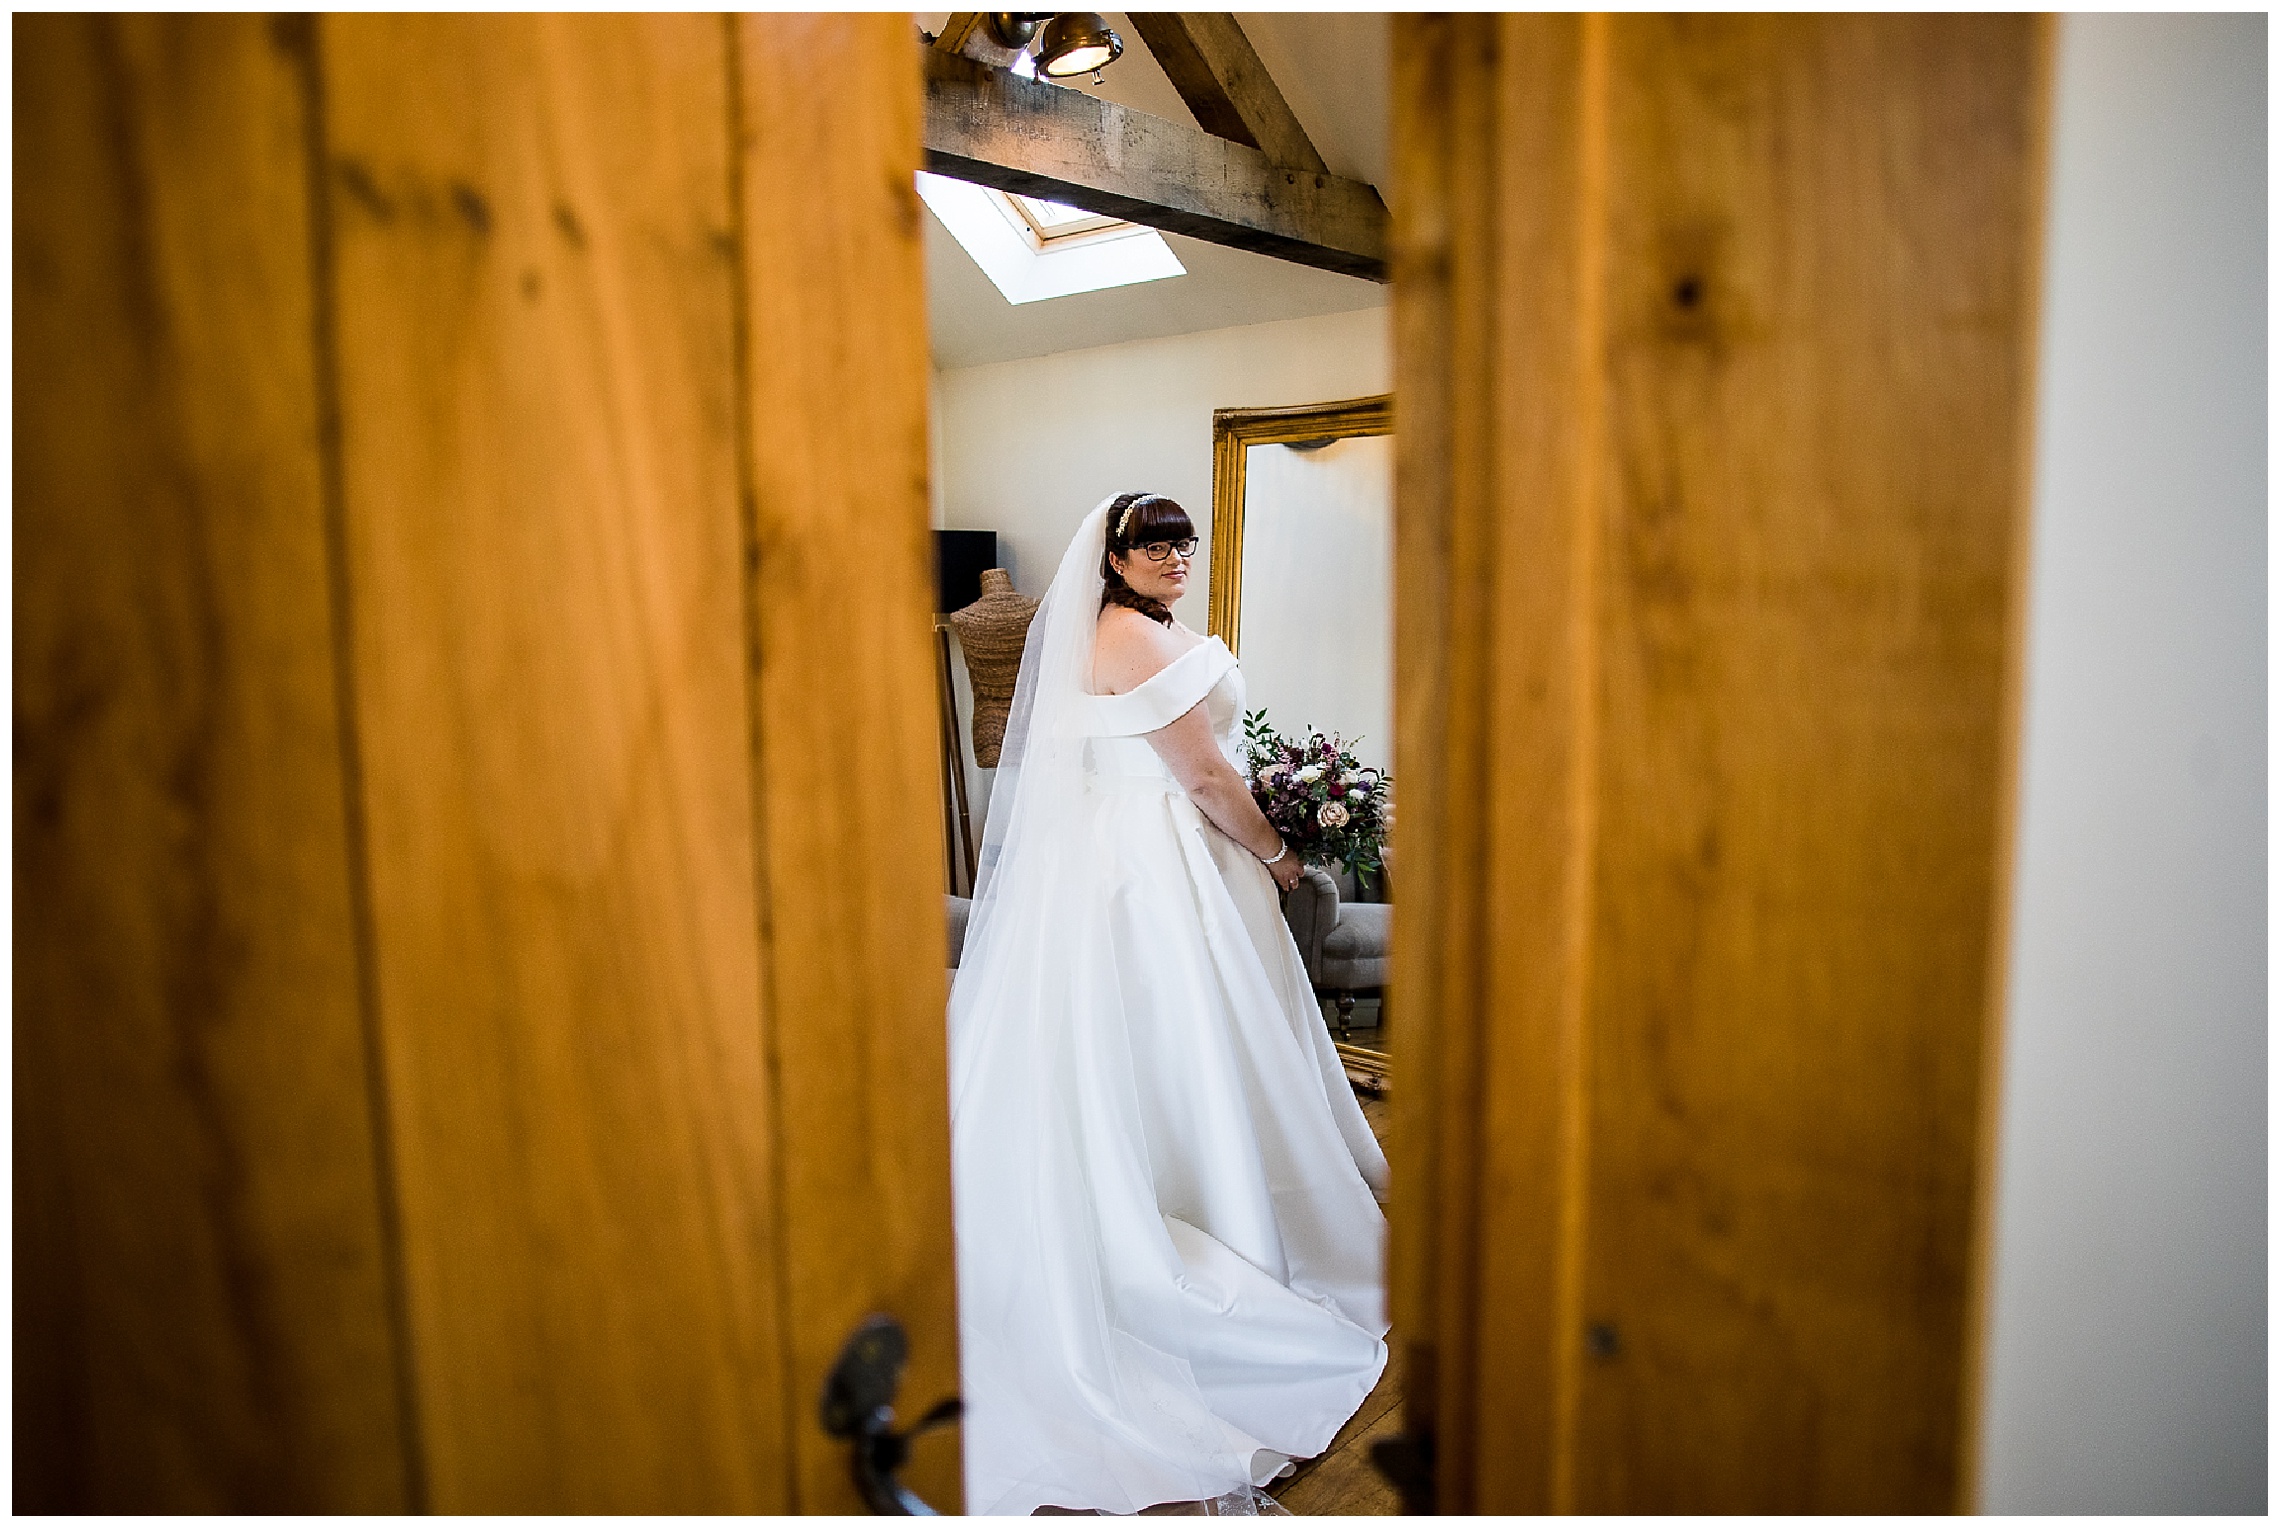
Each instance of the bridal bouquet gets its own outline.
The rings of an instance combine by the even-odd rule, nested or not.
[[[1245,715],[1244,726],[1251,791],[1269,822],[1302,859],[1315,864],[1341,863],[1364,885],[1382,869],[1381,853],[1391,822],[1391,779],[1379,771],[1364,767],[1341,739],[1314,731],[1288,739],[1267,722],[1264,709]]]

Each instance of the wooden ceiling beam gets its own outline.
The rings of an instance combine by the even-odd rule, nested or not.
[[[937,48],[922,49],[925,82],[924,159],[928,171],[1306,265],[1381,282],[1388,280],[1389,217],[1375,188],[1330,174],[1274,164],[1261,150],[1116,105],[1076,90],[1019,77]]]
[[[1127,17],[1202,127],[1211,134],[1258,149],[1277,165],[1314,172],[1328,168],[1232,13],[1132,12]]]

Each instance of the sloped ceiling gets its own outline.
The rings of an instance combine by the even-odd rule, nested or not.
[[[929,211],[924,217],[930,330],[935,366],[945,370],[1122,342],[1383,305],[1390,298],[1387,286],[1166,234],[1187,276],[1016,306],[1009,304]],[[1387,18],[1383,13],[1274,13],[1240,13],[1240,25],[1332,171],[1376,186],[1389,201]],[[1123,13],[1104,13],[1125,44],[1125,55],[1094,85],[1089,77],[1065,83],[1109,101],[1192,126],[1196,121]],[[950,13],[918,13],[917,22],[929,32],[939,32]]]

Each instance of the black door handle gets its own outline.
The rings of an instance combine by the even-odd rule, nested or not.
[[[909,1440],[926,1431],[955,1422],[962,1413],[962,1400],[953,1396],[937,1403],[909,1431],[895,1432],[893,1403],[908,1356],[907,1337],[899,1322],[890,1316],[874,1315],[862,1322],[844,1345],[827,1379],[821,1400],[821,1423],[829,1436],[851,1439],[853,1478],[870,1512],[876,1515],[937,1515],[933,1509],[897,1481],[896,1473],[909,1457]]]

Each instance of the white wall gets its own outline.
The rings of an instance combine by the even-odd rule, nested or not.
[[[1998,1512],[2263,1512],[2266,1500],[2266,837],[2266,28],[2263,16],[2093,15],[2067,17],[2060,33],[2039,425],[2024,765],[1984,1443],[1983,1506]]]
[[[1210,533],[1213,409],[1224,407],[1301,404],[1382,393],[1391,390],[1390,308],[1376,308],[1106,346],[935,374],[936,525],[943,528],[998,530],[1000,557],[1021,593],[1042,596],[1080,519],[1100,500],[1136,489],[1164,494],[1182,503],[1206,538]],[[1208,546],[1188,592],[1174,608],[1179,619],[1200,632],[1208,625]],[[978,822],[987,777],[970,773]],[[960,660],[960,712],[971,720]]]

